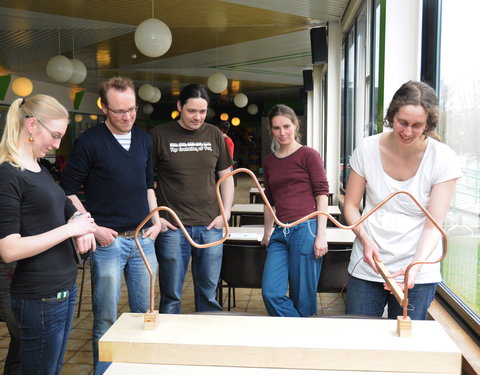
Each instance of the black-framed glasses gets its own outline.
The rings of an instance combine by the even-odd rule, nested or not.
[[[46,130],[50,133],[51,137],[55,140],[59,140],[61,141],[63,137],[64,136],[54,132],[50,129],[37,118],[35,118],[38,123]]]
[[[128,114],[132,115],[136,113],[138,109],[138,105],[134,105],[136,106],[130,108],[126,110],[115,110],[111,108],[108,106],[105,107],[112,112],[114,114],[118,116],[123,116],[128,113]]]

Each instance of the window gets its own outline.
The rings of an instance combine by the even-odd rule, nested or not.
[[[465,0],[460,4],[452,0],[444,0],[442,4],[440,50],[440,82],[439,87],[440,111],[440,123],[439,132],[444,142],[451,146],[459,155],[464,177],[458,181],[455,197],[447,219],[445,228],[449,237],[448,254],[442,265],[442,272],[445,285],[459,298],[461,304],[478,323],[480,312],[480,224],[480,111],[480,71],[477,66],[480,59],[480,50],[469,41],[469,36],[478,34],[478,15],[480,11],[480,3],[476,0]]]
[[[352,26],[346,35],[342,46],[341,97],[341,121],[342,127],[341,131],[340,170],[340,183],[344,190],[348,181],[349,169],[349,160],[359,140],[370,134],[373,120],[371,107],[372,99],[372,89],[370,45],[369,36],[369,16],[368,9],[371,9],[371,2],[367,0],[360,9]]]

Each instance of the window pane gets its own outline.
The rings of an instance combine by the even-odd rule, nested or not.
[[[440,83],[439,94],[441,110],[439,131],[442,139],[454,149],[460,157],[464,177],[457,183],[457,189],[452,206],[446,221],[446,229],[449,236],[449,249],[447,257],[442,266],[444,281],[452,291],[458,295],[470,308],[480,315],[480,297],[479,293],[480,277],[480,234],[479,230],[480,210],[480,77],[478,66],[480,59],[480,49],[470,42],[469,36],[478,34],[478,15],[480,11],[480,2],[476,0],[463,0],[460,5],[456,0],[444,0],[442,7],[440,74]]]

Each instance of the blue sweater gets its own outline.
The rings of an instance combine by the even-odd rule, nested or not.
[[[153,189],[153,173],[151,156],[152,150],[152,143],[151,138],[147,133],[135,126],[131,130],[131,147],[128,152],[118,143],[104,122],[87,130],[76,140],[67,165],[62,173],[61,184],[67,195],[77,194],[84,187],[86,199],[86,208],[92,215],[98,225],[107,227],[119,231],[133,230],[150,213],[147,197],[147,189]]]

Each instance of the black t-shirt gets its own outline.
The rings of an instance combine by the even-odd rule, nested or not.
[[[215,171],[221,171],[227,169],[232,163],[222,134],[219,129],[205,122],[199,129],[191,131],[183,128],[176,122],[169,123],[156,126],[151,132],[154,148],[154,167],[158,173],[157,196],[157,202],[159,206],[166,206],[174,210],[184,225],[208,225],[220,213],[215,192]],[[165,217],[165,213],[161,211],[160,216]],[[173,221],[174,225],[178,224]]]
[[[12,234],[18,233],[23,237],[41,234],[65,224],[68,219],[76,210],[61,188],[57,185],[48,171],[43,166],[40,172],[18,169],[7,163],[2,163],[0,167],[0,239]],[[76,280],[77,269],[72,241],[69,239],[35,256],[18,261],[13,278],[11,288],[11,293],[13,298],[35,299],[52,297],[58,292],[70,289]]]

